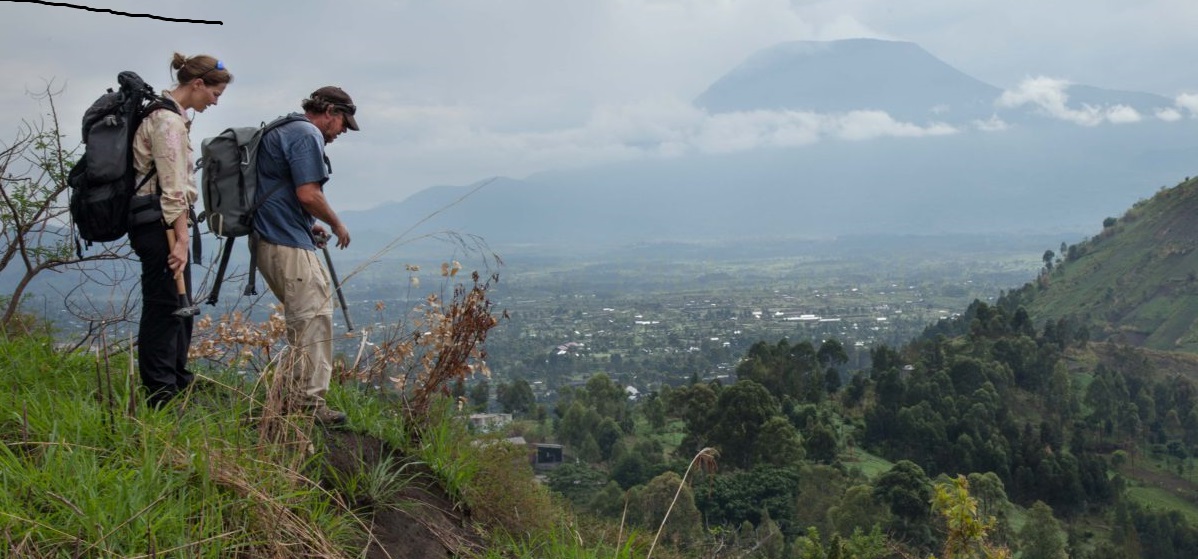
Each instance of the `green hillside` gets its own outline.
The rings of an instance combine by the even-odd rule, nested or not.
[[[1037,280],[1008,295],[1014,304],[1024,306],[1037,324],[1069,317],[1088,329],[1091,338],[1169,351],[1198,352],[1198,250],[1198,180],[1188,179],[1175,187],[1162,189],[1150,199],[1139,202],[1118,219],[1108,218],[1099,234],[1046,259],[1046,266]]]

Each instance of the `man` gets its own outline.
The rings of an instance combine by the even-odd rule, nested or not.
[[[331,378],[332,362],[332,300],[328,277],[315,252],[324,243],[316,239],[327,235],[325,229],[316,219],[329,226],[339,248],[345,249],[350,243],[349,232],[328,203],[322,191],[331,171],[324,147],[347,130],[360,130],[355,118],[356,107],[347,93],[339,87],[327,86],[315,91],[301,103],[305,119],[284,124],[263,135],[258,152],[258,189],[256,195],[261,204],[253,217],[257,265],[270,289],[283,305],[289,343],[296,356],[291,372],[294,390],[288,390],[287,406],[312,415],[319,422],[331,425],[345,423],[346,414],[329,408],[324,399]]]

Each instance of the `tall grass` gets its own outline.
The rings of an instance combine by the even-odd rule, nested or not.
[[[19,338],[0,341],[0,459],[0,540],[9,542],[0,555],[27,557],[152,557],[304,556],[345,557],[359,534],[353,517],[345,514],[317,484],[287,466],[292,458],[279,455],[279,449],[259,444],[253,429],[246,427],[252,409],[248,398],[224,399],[217,408],[203,405],[204,396],[193,393],[161,411],[139,405],[131,416],[123,405],[131,399],[124,368],[99,369],[91,356],[55,354],[48,339]]]
[[[520,538],[505,535],[501,537],[497,548],[485,552],[481,559],[509,559],[513,557],[524,559],[544,558],[567,559],[622,559],[638,557],[644,552],[643,545],[638,545],[638,538],[630,537],[620,545],[610,545],[600,542],[589,545],[583,540],[579,533],[563,526],[558,530],[535,534],[530,537]]]

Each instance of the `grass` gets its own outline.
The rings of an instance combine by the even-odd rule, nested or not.
[[[1198,524],[1198,507],[1192,502],[1163,488],[1137,486],[1127,488],[1127,495],[1130,499],[1158,510],[1175,511],[1186,517],[1189,522]]]
[[[287,424],[285,438],[264,439],[262,412],[236,375],[219,376],[160,411],[146,408],[129,375],[128,355],[119,355],[105,364],[86,354],[57,354],[47,339],[0,339],[0,542],[0,557],[154,557],[362,557],[376,511],[390,510],[410,524],[419,512],[398,497],[419,479],[419,491],[444,487],[451,507],[469,509],[470,526],[462,528],[485,543],[468,542],[457,557],[612,557],[644,552],[648,539],[605,527],[586,529],[535,481],[524,449],[495,440],[474,438],[448,399],[434,399],[417,430],[397,399],[379,391],[333,386],[327,396],[331,405],[348,412],[350,428],[359,436],[377,439],[386,451],[374,461],[359,457],[359,468],[331,470],[322,431]],[[468,536],[433,534],[453,543]]]
[[[231,409],[207,409],[191,398],[160,411],[138,407],[131,416],[126,414],[130,383],[125,369],[106,369],[87,356],[54,354],[45,340],[27,338],[0,342],[0,409],[7,410],[0,425],[0,530],[12,544],[8,552],[27,557],[75,556],[134,557],[177,554],[192,557],[226,557],[232,554],[267,555],[288,541],[305,550],[342,556],[356,536],[352,518],[333,506],[329,495],[291,466],[299,459],[291,449],[261,445],[255,432],[243,425],[250,412],[248,401],[234,402]]]
[[[642,436],[647,437],[662,444],[663,448],[673,449],[678,447],[686,436],[685,423],[680,420],[671,420],[667,423],[666,428],[658,432],[653,430],[646,421],[642,417],[638,416],[636,424],[637,428],[636,431]]]
[[[633,533],[617,545],[599,543],[588,545],[578,532],[566,529],[556,531],[549,532],[530,538],[517,538],[509,536],[504,536],[503,549],[492,549],[485,552],[480,559],[509,559],[513,556],[523,558],[598,559],[604,559],[641,556],[645,551],[644,539]]]
[[[858,468],[867,478],[872,479],[881,474],[889,470],[893,467],[893,463],[859,448],[855,448],[850,451],[841,454],[841,460],[850,468]]]

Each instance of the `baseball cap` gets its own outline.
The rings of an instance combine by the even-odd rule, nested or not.
[[[356,108],[349,94],[339,87],[335,86],[326,86],[318,89],[311,94],[310,98],[317,100],[322,100],[332,104],[344,114],[348,128],[355,131],[360,130],[355,118]]]

